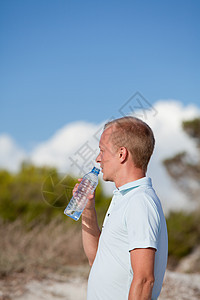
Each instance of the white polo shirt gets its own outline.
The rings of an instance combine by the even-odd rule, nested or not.
[[[160,293],[162,285],[167,262],[168,250],[168,244],[167,229],[165,219],[160,201],[157,196],[152,186],[150,178],[145,177],[138,180],[126,184],[115,190],[111,203],[104,220],[102,231],[99,242],[97,254],[89,275],[88,284],[87,300],[128,300],[128,296],[131,282],[134,275],[132,270],[130,258],[130,251],[136,248],[146,248],[151,247],[156,249],[154,271],[155,281],[152,294],[152,299],[157,299]]]

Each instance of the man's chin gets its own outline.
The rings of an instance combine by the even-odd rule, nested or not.
[[[105,174],[103,172],[103,180],[106,181],[107,181],[107,178]]]
[[[106,181],[112,181],[109,177],[104,174],[103,175],[103,180]]]

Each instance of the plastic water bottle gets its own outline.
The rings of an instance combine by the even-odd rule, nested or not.
[[[64,209],[64,214],[65,214],[70,217],[77,221],[80,217],[86,205],[88,200],[88,196],[93,193],[98,183],[98,175],[100,171],[101,170],[95,167],[90,172],[85,175],[79,185],[77,190],[74,194],[65,210]]]

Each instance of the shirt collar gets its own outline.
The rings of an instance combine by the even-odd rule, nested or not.
[[[152,186],[152,183],[151,178],[147,177],[142,177],[144,178],[141,178],[137,180],[130,182],[127,183],[118,188],[116,188],[113,192],[113,194],[119,194],[117,193],[125,194],[129,191],[140,186],[144,186],[144,185],[148,186]]]

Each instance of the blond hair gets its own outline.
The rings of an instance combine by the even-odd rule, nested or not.
[[[112,126],[113,130],[110,137],[112,143],[114,147],[118,149],[121,147],[125,147],[130,153],[135,166],[142,169],[142,170],[146,171],[150,159],[154,149],[155,141],[153,133],[150,127],[146,123],[141,120],[137,118],[128,116],[113,120],[105,124],[104,129]]]

